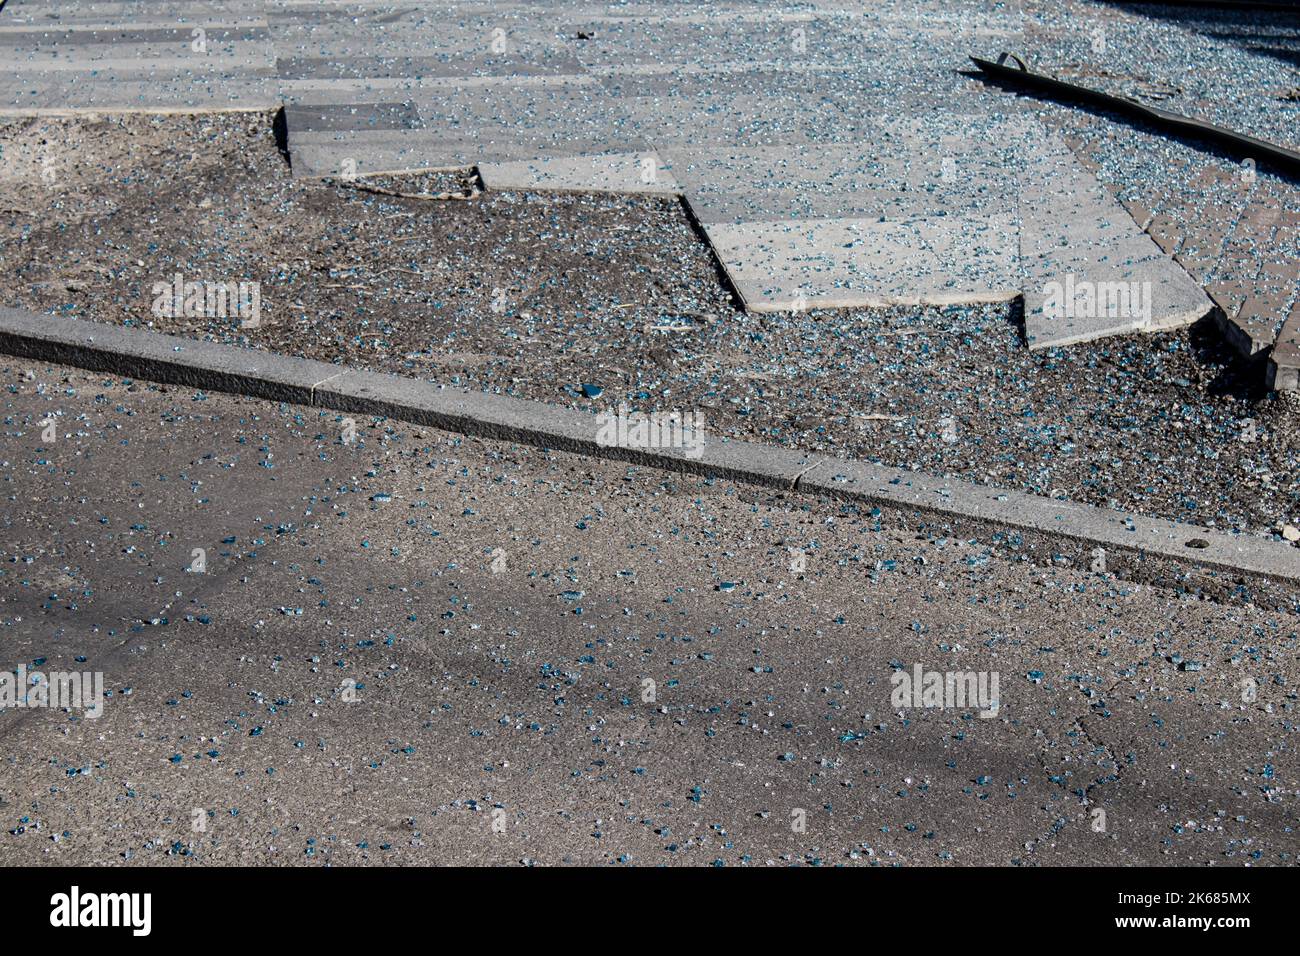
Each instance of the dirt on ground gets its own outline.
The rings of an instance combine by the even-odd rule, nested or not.
[[[1283,523],[1300,524],[1296,415],[1290,399],[1261,391],[1261,371],[1237,358],[1210,323],[1171,333],[1133,336],[1038,353],[1025,349],[1016,307],[862,310],[762,316],[741,312],[706,244],[677,200],[627,196],[482,192],[473,171],[340,181],[295,179],[273,133],[272,113],[156,117],[139,115],[6,120],[0,124],[0,305],[133,325],[595,410],[623,401],[638,409],[701,411],[712,433],[858,458],[1227,529],[1275,534]],[[259,284],[258,326],[231,304],[218,314],[168,315],[176,276],[184,282]]]

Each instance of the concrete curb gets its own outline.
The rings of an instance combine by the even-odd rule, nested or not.
[[[1300,309],[1296,309],[1291,316],[1287,318],[1279,332],[1269,355],[1266,376],[1266,388],[1279,391],[1300,389]],[[1296,288],[1300,291],[1300,278]]]
[[[834,498],[912,515],[932,516],[949,527],[975,525],[995,530],[995,540],[1004,543],[1025,536],[1070,553],[1052,557],[1072,563],[1103,548],[1108,572],[1151,578],[1183,584],[1190,581],[1188,569],[1239,575],[1290,585],[1300,585],[1300,548],[1259,537],[1205,530],[1188,525],[887,467],[734,440],[707,439],[695,457],[678,448],[640,449],[598,443],[596,417],[584,412],[522,399],[442,386],[429,382],[126,327],[0,308],[0,353],[137,378],[357,414],[381,416],[492,439],[515,441],[547,448]]]

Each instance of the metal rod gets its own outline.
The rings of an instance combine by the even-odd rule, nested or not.
[[[1143,104],[1129,98],[1098,91],[1029,70],[1020,57],[1003,52],[995,62],[974,56],[969,57],[986,75],[1010,83],[1104,106],[1114,111],[1143,119],[1158,127],[1211,140],[1243,158],[1264,161],[1295,176],[1300,176],[1300,152],[1201,120]],[[1017,66],[1007,65],[1006,60],[1013,60]]]

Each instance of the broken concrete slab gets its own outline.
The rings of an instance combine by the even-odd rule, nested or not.
[[[653,150],[639,153],[622,153],[575,156],[546,156],[523,161],[478,163],[478,172],[486,188],[497,190],[542,190],[551,191],[641,193],[676,195],[681,194],[681,188],[674,178],[672,169]]]
[[[704,229],[727,274],[749,310],[757,312],[915,304],[1006,301],[1019,294],[1016,268],[1017,228],[1012,216],[983,220],[927,219],[888,221],[857,219],[704,224]]]
[[[965,136],[942,134],[933,126],[920,130],[917,123],[883,122],[871,141],[744,148],[663,147],[699,221],[707,223],[731,223],[804,219],[882,218],[891,220],[946,216],[975,219],[1005,211],[1015,202],[1015,178],[1006,167],[1016,165],[1011,147],[979,149]],[[962,120],[970,124],[974,140],[983,140],[979,129],[994,126],[977,117],[951,118],[955,130]]]
[[[1100,247],[1092,246],[1090,255],[1068,246],[1060,252],[1042,253],[1038,259],[1023,258],[1028,274],[1025,281],[1025,324],[1027,345],[1032,349],[1063,346],[1128,332],[1154,331],[1190,325],[1210,314],[1214,307],[1201,288],[1184,275],[1173,272],[1177,265],[1158,255],[1145,258],[1114,258]]]
[[[1025,181],[1020,193],[1020,257],[1025,299],[1025,336],[1030,349],[1062,346],[1127,332],[1172,328],[1194,323],[1212,312],[1213,304],[1198,283],[1168,257],[1082,165],[1061,139],[1044,133],[1027,139]]]

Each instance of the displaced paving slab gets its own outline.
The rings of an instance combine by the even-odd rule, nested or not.
[[[1045,134],[1027,140],[1027,180],[1020,193],[1021,229],[1021,266],[1024,270],[1026,339],[1032,349],[1071,344],[1127,331],[1145,331],[1189,325],[1207,316],[1214,307],[1197,282],[1168,257],[1082,165],[1059,137]]]
[[[704,231],[747,309],[758,312],[899,305],[926,305],[1006,301],[1016,297],[1016,222],[1009,217],[988,220],[918,219],[902,222],[873,219],[827,220],[794,220],[739,224],[705,223]]]
[[[710,148],[668,146],[663,152],[687,194],[694,215],[702,223],[737,223],[794,219],[874,218],[893,221],[942,216],[976,219],[1004,213],[1015,206],[1016,178],[1006,173],[1021,167],[1016,141],[1024,124],[990,121],[980,116],[952,117],[953,125],[946,130],[933,122],[881,121],[872,131],[872,139],[845,143],[791,144],[783,146]]]
[[[682,191],[673,175],[672,168],[652,150],[638,153],[625,153],[572,157],[541,157],[525,161],[486,163],[478,163],[478,173],[485,187],[489,189],[589,192],[644,193],[677,196]]]

